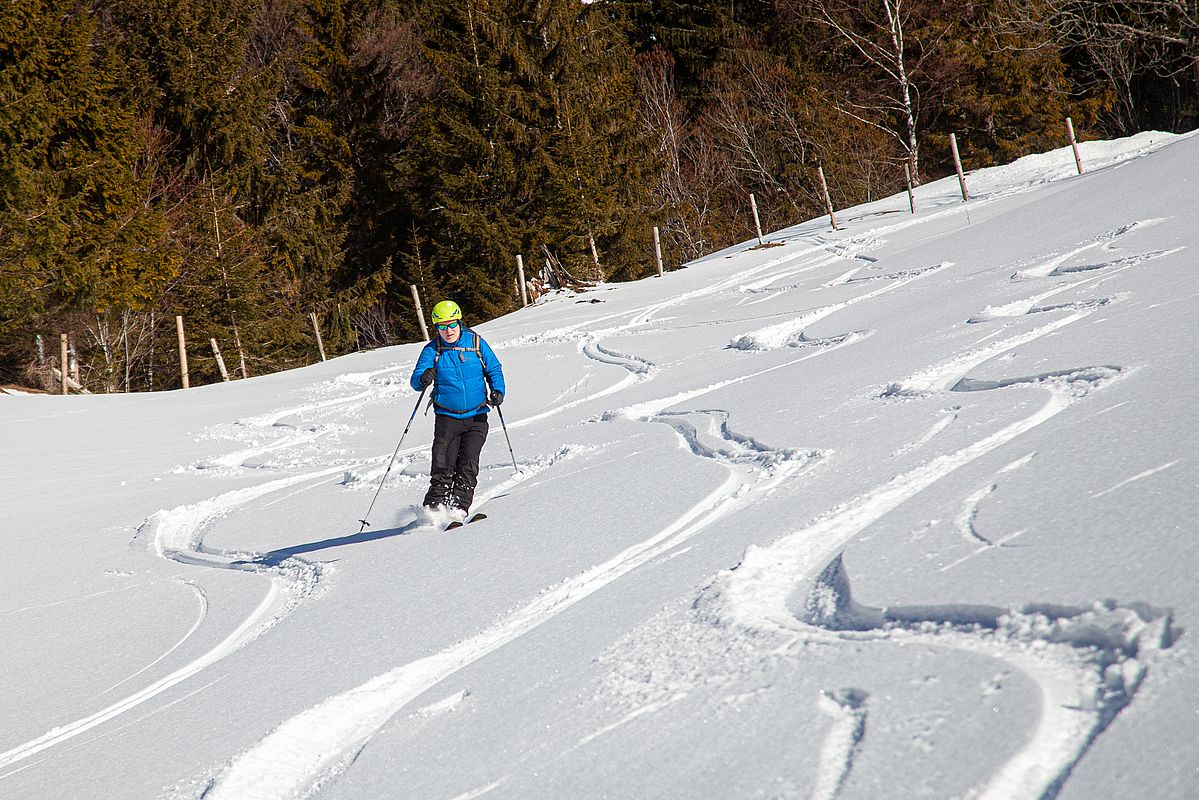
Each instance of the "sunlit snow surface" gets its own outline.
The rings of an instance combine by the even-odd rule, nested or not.
[[[72,397],[0,395],[4,512],[0,610],[6,680],[0,686],[0,798],[678,798],[1192,798],[1199,789],[1199,677],[1189,645],[1198,611],[1199,331],[1199,138],[1145,134],[1083,145],[1084,176],[1067,148],[969,175],[972,201],[961,203],[955,177],[918,188],[915,216],[903,196],[837,212],[842,231],[816,219],[710,256],[665,277],[553,297],[478,328],[502,358],[510,393],[503,409],[512,452],[494,413],[475,507],[489,518],[453,532],[417,508],[426,486],[432,419],[418,415],[392,464],[390,458],[418,399],[406,383],[419,343],[349,356],[293,372],[157,395]]]

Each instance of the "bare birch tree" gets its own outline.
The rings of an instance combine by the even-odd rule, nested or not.
[[[718,196],[728,182],[720,155],[704,127],[690,119],[675,89],[673,78],[673,65],[667,54],[656,52],[640,60],[637,78],[643,105],[643,122],[654,143],[662,166],[655,191],[668,217],[665,230],[685,261],[708,252],[712,244],[712,216],[720,211]]]
[[[918,177],[920,160],[917,124],[919,94],[910,77],[911,73],[906,47],[905,29],[910,7],[908,0],[816,0],[811,4],[812,20],[827,26],[848,42],[868,66],[881,75],[887,88],[879,93],[866,92],[862,101],[850,99],[837,103],[838,110],[865,124],[886,132],[895,139],[902,149],[914,175]]]
[[[1093,80],[1111,90],[1115,101],[1113,113],[1120,128],[1127,133],[1140,129],[1142,112],[1138,101],[1137,80],[1149,77],[1171,81],[1177,89],[1181,83],[1190,83],[1192,93],[1199,84],[1199,3],[1194,0],[1123,0],[1119,2],[1096,2],[1092,0],[1015,0],[1005,12],[1003,22],[1019,30],[1029,31],[1065,51],[1081,53],[1094,73]]]

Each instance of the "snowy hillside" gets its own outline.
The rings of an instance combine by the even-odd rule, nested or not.
[[[968,175],[972,199],[961,203],[956,177],[921,187],[913,216],[903,195],[839,213],[840,232],[818,219],[712,256],[665,277],[553,298],[478,328],[502,359],[510,393],[503,409],[519,469],[515,471],[495,413],[476,504],[490,519],[447,534],[415,517],[427,476],[432,417],[417,416],[364,533],[362,518],[417,399],[407,381],[419,344],[354,355],[288,373],[152,396],[0,396],[3,512],[0,571],[0,798],[705,798],[1191,798],[1199,796],[1199,674],[1191,644],[1199,618],[1199,404],[1199,280],[1199,138],[1146,135],[1083,147],[1084,176],[1067,149]]]

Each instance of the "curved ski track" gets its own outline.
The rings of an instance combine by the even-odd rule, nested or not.
[[[203,797],[248,799],[304,796],[336,777],[397,711],[442,680],[552,618],[651,559],[669,551],[732,511],[758,499],[821,454],[774,451],[728,430],[727,413],[719,410],[666,411],[682,403],[725,386],[829,352],[854,340],[846,337],[819,351],[749,375],[608,413],[604,419],[623,418],[671,425],[694,455],[723,463],[729,473],[725,482],[660,532],[599,565],[546,590],[496,625],[437,653],[400,666],[361,685],[335,695],[289,719],[229,763],[211,782]],[[793,614],[789,601],[800,583],[858,532],[938,480],[1055,417],[1093,389],[1118,376],[1120,368],[1099,367],[1015,379],[976,388],[990,390],[1031,382],[1051,387],[1047,403],[1038,411],[952,454],[942,455],[833,511],[820,520],[766,548],[750,548],[739,568],[714,582],[705,599],[731,619],[748,627],[768,627],[836,641],[846,634]],[[656,368],[647,361],[600,346],[600,338],[644,325],[663,309],[730,288],[818,249],[812,246],[741,271],[708,286],[634,311],[632,318],[618,314],[505,343],[513,347],[550,341],[578,341],[581,355],[622,367],[629,373],[618,384],[563,406],[570,407],[621,391],[627,385],[652,378]],[[984,796],[1012,790],[1042,794],[1061,779],[1102,726],[1091,725],[1079,745],[1077,720],[1049,709],[1032,741],[993,778]],[[957,358],[893,385],[893,394],[971,389],[965,372],[995,355],[1083,319],[1095,306],[1086,305],[1064,319]],[[864,695],[848,689],[832,698],[845,718],[829,736],[821,782],[826,796],[836,796],[850,769],[864,728]],[[1003,650],[1000,655],[1030,672],[1050,698],[1059,698],[1077,682],[1078,673],[1056,661],[1046,669],[1024,663],[1020,655]],[[714,447],[704,443],[698,430],[685,417],[709,417],[707,434],[724,442]],[[621,317],[627,321],[615,328],[585,333],[582,328]],[[887,227],[897,229],[961,210],[953,208]],[[1058,756],[1046,770],[1041,749],[1049,744]],[[562,411],[560,407],[513,424],[530,424]],[[978,637],[967,633],[963,647],[978,647]],[[943,644],[952,637],[918,633]],[[892,276],[906,282],[927,272]],[[1132,687],[1139,678],[1131,670],[1124,685]],[[1115,272],[1135,265],[1128,260],[1113,266]],[[830,314],[843,305],[819,310]]]
[[[398,667],[359,686],[332,697],[286,721],[250,749],[236,757],[212,782],[203,797],[249,800],[303,795],[337,776],[385,723],[409,702],[450,675],[549,620],[644,563],[671,550],[734,511],[758,500],[796,473],[819,460],[821,453],[774,449],[731,430],[724,410],[669,411],[665,409],[715,390],[828,353],[861,338],[849,334],[812,353],[745,376],[604,415],[604,419],[623,418],[670,425],[694,455],[720,463],[729,471],[726,481],[664,529],[606,562],[551,588],[491,628],[428,657]],[[616,384],[565,405],[512,423],[511,427],[524,426],[655,377],[657,366],[640,357],[621,353],[600,343],[602,339],[642,326],[667,307],[736,287],[749,277],[783,265],[818,247],[778,257],[691,292],[621,314],[612,314],[586,324],[624,318],[622,324],[589,332],[580,324],[508,342],[509,346],[576,340],[584,357],[625,368],[627,375]],[[708,418],[706,429],[701,433],[687,417]],[[840,307],[827,309],[823,317]]]
[[[314,595],[321,578],[321,566],[292,557],[274,567],[252,563],[254,554],[216,552],[203,547],[202,532],[209,522],[257,498],[290,487],[346,471],[347,464],[339,464],[221,494],[203,501],[157,512],[141,524],[136,538],[148,537],[156,554],[185,565],[258,572],[270,577],[270,586],[261,603],[230,634],[210,650],[163,677],[101,709],[54,728],[43,735],[0,753],[0,768],[7,767],[64,742],[145,703],[210,666],[250,642],[290,612],[301,599]],[[358,407],[395,393],[392,381],[384,381],[380,387],[348,396],[329,398],[240,421],[236,427],[244,430],[241,438],[254,438],[263,427],[282,432],[282,437],[265,445],[249,447],[235,454],[243,461],[313,440],[313,430],[278,425],[281,419],[318,410]],[[201,595],[202,613],[190,632],[153,663],[105,691],[111,691],[162,661],[183,644],[207,616],[207,601],[200,589],[192,586]],[[375,376],[394,371],[394,366],[370,373],[341,376],[326,386],[329,391],[338,391],[340,383],[371,385]],[[227,457],[213,461],[237,470],[242,464]],[[386,454],[371,460],[385,462]]]
[[[700,604],[714,617],[751,629],[767,629],[808,640],[824,641],[907,638],[984,653],[1008,661],[1034,679],[1043,691],[1044,707],[1034,736],[978,791],[987,800],[1017,797],[1052,799],[1089,746],[1133,696],[1155,651],[1171,646],[1170,613],[1148,610],[1141,606],[1100,606],[1061,617],[1035,611],[998,611],[988,620],[953,618],[968,612],[947,606],[940,615],[927,613],[904,617],[858,606],[851,599],[839,552],[856,535],[934,483],[1057,416],[1090,393],[1121,376],[1120,367],[1092,367],[989,382],[972,381],[964,373],[1005,350],[1044,335],[1087,316],[1084,310],[1064,319],[983,350],[955,357],[892,385],[883,395],[973,390],[1005,390],[1013,386],[1041,385],[1050,388],[1046,403],[1031,414],[953,453],[941,455],[830,511],[806,527],[785,536],[768,547],[750,547],[735,570],[722,574],[700,598]],[[1095,653],[1094,640],[1080,634],[1077,641],[1054,639],[1062,628],[1079,619],[1084,629],[1089,615],[1120,630]],[[969,499],[974,504],[990,491],[990,486]],[[821,574],[805,591],[805,576]],[[1003,468],[1005,472],[1026,462],[1028,457]],[[972,524],[972,505],[966,520]]]

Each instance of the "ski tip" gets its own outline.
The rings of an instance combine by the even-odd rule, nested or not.
[[[456,520],[448,524],[444,529],[447,531],[454,530],[462,527],[465,525],[487,519],[487,515],[482,513],[477,513],[464,520]]]

